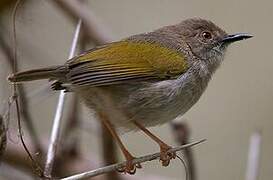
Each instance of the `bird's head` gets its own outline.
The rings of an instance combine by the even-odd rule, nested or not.
[[[207,61],[222,61],[226,50],[227,46],[234,42],[253,37],[251,35],[244,33],[228,34],[223,30],[210,21],[202,19],[189,19],[181,22],[177,27],[180,31],[182,37],[188,45],[195,56],[196,56],[202,60]]]

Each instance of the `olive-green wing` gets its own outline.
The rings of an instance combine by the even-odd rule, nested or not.
[[[67,80],[74,85],[83,86],[99,86],[115,84],[119,84],[138,81],[144,81],[166,79],[174,78],[186,71],[187,65],[183,55],[174,50],[164,47],[154,43],[126,41],[122,41],[113,43],[94,49],[71,60],[67,63],[70,70],[67,76]]]

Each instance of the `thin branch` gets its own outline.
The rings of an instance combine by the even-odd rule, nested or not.
[[[64,127],[61,140],[62,147],[60,155],[63,156],[63,154],[69,154],[74,157],[80,154],[80,133],[77,132],[81,125],[79,113],[79,108],[80,104],[79,102],[79,98],[76,94],[72,94],[72,99],[70,103],[65,127]],[[85,32],[82,28],[81,33],[79,39],[78,46],[79,51],[85,51],[88,40],[88,39],[85,34]]]
[[[62,153],[61,155],[56,157],[54,165],[54,177],[61,177],[65,176],[74,172],[74,173],[90,169],[97,167],[100,163],[98,161],[94,160],[90,160],[85,157],[81,153],[77,155],[76,156],[66,152],[67,153]],[[28,158],[20,144],[16,143],[10,143],[7,147],[6,151],[3,157],[3,163],[6,163],[14,167],[22,170],[28,173],[32,174],[32,176],[34,176],[32,167],[30,161],[26,161],[27,157]],[[29,137],[25,137],[25,143],[30,144],[28,147],[30,151],[34,151],[34,147],[30,142],[30,141]],[[42,145],[43,143],[45,148],[48,143],[46,139],[42,139]],[[43,162],[44,158],[40,157],[41,158],[36,158],[39,163]],[[15,131],[11,132],[15,134]],[[1,171],[1,165],[0,167],[0,173]],[[46,151],[46,149],[43,150]]]
[[[251,137],[250,140],[250,144],[248,156],[247,170],[246,173],[246,180],[256,180],[258,179],[259,171],[260,158],[261,144],[262,139],[261,137],[261,133],[259,132],[254,132]]]
[[[10,102],[15,102],[15,105],[17,120],[19,135],[20,140],[24,149],[28,155],[28,156],[32,162],[32,166],[34,167],[36,172],[37,172],[39,177],[43,176],[40,165],[38,163],[33,157],[26,145],[24,140],[22,131],[21,118],[20,107],[18,97],[18,88],[16,84],[13,84],[13,88],[12,97],[11,96],[12,101]],[[21,2],[21,0],[17,0],[13,9],[12,14],[12,23],[13,41],[13,53],[14,51],[13,57],[13,61],[12,66],[13,64],[12,71],[15,74],[18,68],[17,59],[17,43],[16,24],[16,14],[19,6]],[[10,104],[9,107],[10,109]]]
[[[62,180],[76,180],[81,179],[94,177],[100,175],[114,171],[123,167],[126,165],[126,161],[124,162],[115,164],[107,166],[93,170],[86,172],[74,175],[61,179]],[[160,157],[160,153],[153,153],[155,154],[151,154],[134,159],[133,162],[134,164],[141,163],[154,160],[159,158]],[[204,139],[202,139],[202,140],[184,145],[175,148],[169,149],[171,150],[167,151],[171,153],[179,151],[183,149],[188,148],[203,142],[206,140]]]
[[[59,152],[57,153],[56,162],[54,166],[55,167],[74,166],[74,164],[70,162],[73,161],[79,161],[78,158],[81,155],[80,146],[81,139],[80,138],[81,133],[79,133],[78,129],[79,129],[81,122],[80,123],[79,104],[79,97],[75,94],[73,94],[68,108],[69,108],[68,112],[67,117],[65,120],[65,125],[63,129],[62,136],[60,140],[61,147]],[[80,38],[78,44],[79,48],[79,52],[85,50],[86,40],[86,38],[84,38],[84,32],[81,31],[81,33]],[[66,174],[70,171],[64,172],[60,172],[60,168],[54,168],[54,171],[51,173],[55,176],[56,175],[58,176],[62,174],[62,173]]]
[[[8,144],[7,149],[4,156],[3,157],[3,162],[8,164],[16,168],[21,169],[28,173],[32,174],[33,176],[37,174],[34,174],[33,171],[33,166],[34,166],[32,161],[27,161],[28,156],[25,152],[20,143],[9,143],[9,146]],[[32,152],[36,149],[35,148],[33,144],[31,144],[31,142],[30,137],[24,137],[24,140],[26,144],[30,144],[28,146],[29,151]],[[37,158],[35,155],[35,159],[38,164],[41,164],[43,157],[39,155]],[[16,133],[16,131],[12,131],[10,130],[9,129],[10,133]]]
[[[44,173],[46,177],[51,177],[51,174],[54,162],[55,157],[57,150],[57,146],[59,142],[60,138],[60,129],[61,121],[63,113],[65,97],[65,93],[63,89],[60,93],[57,107],[53,124],[51,135],[51,137],[48,150]],[[82,22],[80,19],[79,21],[76,28],[70,52],[68,59],[70,59],[75,55],[76,47],[80,32]]]
[[[18,85],[18,96],[20,103],[20,112],[23,118],[29,133],[31,137],[32,141],[35,146],[35,151],[39,151],[40,152],[42,148],[40,143],[38,135],[34,127],[33,120],[30,114],[29,105],[26,95],[24,87],[22,85]],[[0,36],[0,47],[3,51],[6,56],[7,63],[10,67],[11,69],[14,65],[14,60],[13,54],[10,48],[2,36]],[[16,67],[16,73],[18,70],[17,65]]]
[[[101,27],[96,18],[90,9],[86,7],[87,6],[79,1],[63,0],[56,0],[55,3],[67,14],[74,19],[79,19],[79,18],[83,20],[83,26],[84,30],[82,42],[87,40],[87,38],[97,45],[104,44],[111,41],[111,39],[109,35],[103,30],[106,28]],[[103,160],[105,165],[116,163],[118,158],[117,159],[116,147],[109,133],[104,127],[100,126],[101,128],[101,132],[102,136],[101,140],[103,155]],[[117,172],[113,172],[106,175],[106,178],[110,180],[120,180],[121,178],[118,174]]]
[[[112,40],[112,39],[108,32],[105,31],[106,28],[102,27],[102,26],[98,21],[96,17],[88,7],[79,1],[71,0],[56,0],[54,1],[60,8],[65,10],[64,12],[66,13],[75,20],[80,18],[83,22],[83,26],[85,29],[87,36],[97,45],[105,44],[105,43],[113,41]]]

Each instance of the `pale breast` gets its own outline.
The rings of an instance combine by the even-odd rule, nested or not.
[[[143,88],[138,90],[131,94],[129,100],[127,104],[129,113],[131,118],[138,121],[147,127],[154,126],[165,123],[172,120],[188,111],[198,100],[204,91],[205,87],[201,85],[201,81],[189,75],[190,76],[184,75],[179,78],[175,80],[168,80],[156,83]]]
[[[82,89],[80,93],[84,98],[83,98],[88,107],[96,111],[100,111],[104,113],[119,132],[124,132],[133,130],[137,130],[132,121],[133,120],[137,121],[147,127],[159,125],[175,119],[177,117],[182,115],[186,112],[197,102],[204,91],[210,78],[210,74],[202,74],[202,69],[193,68],[193,70],[189,70],[178,78],[173,80],[166,80],[158,82],[142,83],[138,82],[124,85],[116,85]]]

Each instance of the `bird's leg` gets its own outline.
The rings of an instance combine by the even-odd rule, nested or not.
[[[119,172],[122,172],[130,174],[135,174],[136,170],[136,168],[141,168],[141,165],[138,163],[139,164],[135,164],[132,162],[134,158],[131,154],[126,148],[122,142],[114,128],[108,119],[104,114],[100,113],[99,115],[101,120],[103,124],[109,131],[112,136],[116,141],[121,150],[124,155],[126,159],[126,166],[121,169],[118,169]]]
[[[175,153],[169,153],[168,150],[171,149],[171,146],[170,146],[165,143],[160,139],[153,134],[146,128],[138,122],[137,121],[133,121],[134,124],[141,130],[157,143],[160,147],[160,160],[162,161],[162,165],[164,166],[168,166],[171,159],[173,159],[177,156],[176,155]]]

